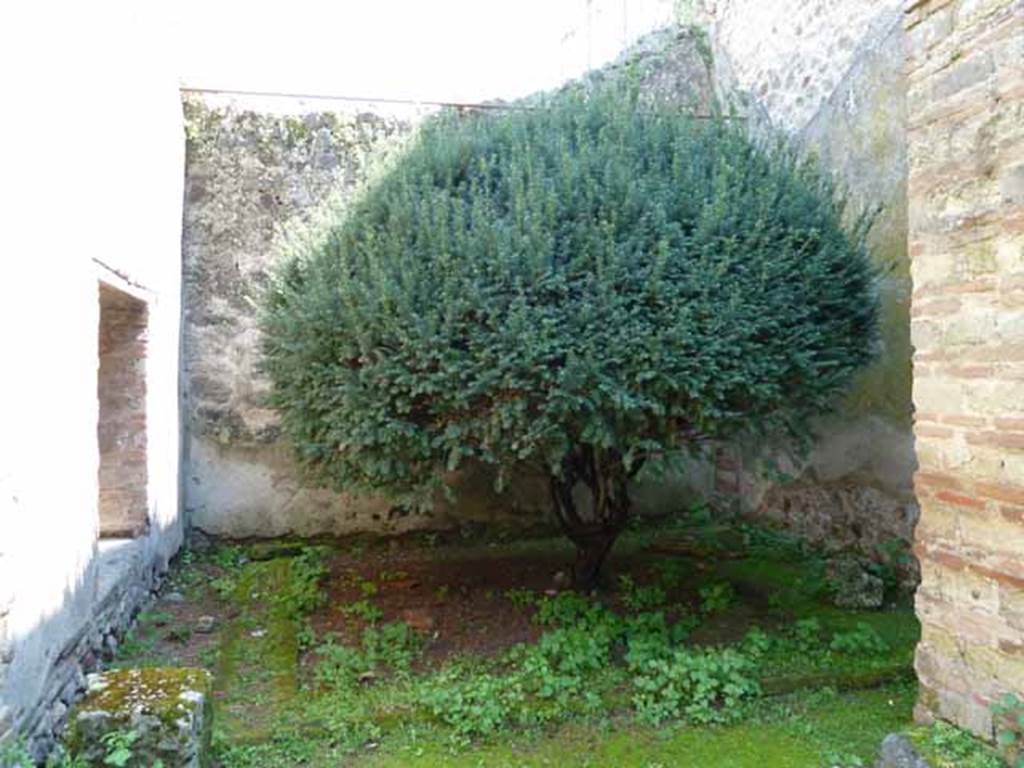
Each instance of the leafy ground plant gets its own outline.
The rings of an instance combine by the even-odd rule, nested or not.
[[[727,723],[739,719],[742,715],[741,704],[761,693],[753,659],[734,649],[676,650],[670,658],[649,660],[636,671],[632,683],[634,691],[633,700],[639,721],[656,725],[668,720],[683,718],[697,724]]]
[[[1024,703],[1016,694],[1007,693],[992,705],[992,711],[996,722],[997,732],[997,742],[1007,761],[1014,768],[1024,768]]]
[[[940,768],[1006,768],[1006,764],[993,749],[962,729],[941,721],[926,729],[923,735],[919,734],[917,740],[927,753],[930,760]]]
[[[208,575],[230,574],[238,586],[227,601],[198,578],[205,605],[173,600],[150,612],[171,627],[183,616],[217,615],[217,631],[171,641],[152,622],[139,630],[154,643],[146,655],[156,661],[164,653],[198,654],[215,671],[216,755],[222,768],[360,765],[534,765],[557,755],[564,765],[578,764],[564,750],[580,749],[570,734],[586,734],[595,754],[592,765],[691,765],[679,755],[692,754],[703,768],[769,765],[755,760],[749,745],[793,768],[871,764],[883,735],[908,725],[914,693],[906,684],[917,627],[908,608],[873,613],[838,610],[800,580],[815,572],[816,555],[786,544],[773,553],[769,536],[748,536],[759,544],[738,552],[747,536],[710,519],[648,530],[640,525],[625,534],[616,557],[614,587],[592,594],[549,589],[566,547],[558,538],[482,543],[468,536],[422,538],[398,547],[365,544],[356,558],[346,543],[329,552],[289,543],[287,556],[272,556],[283,547],[235,550],[229,571],[207,555],[181,567]],[[730,584],[731,602],[720,610],[701,610],[702,596],[718,594]],[[372,621],[344,609],[361,602],[373,609]],[[664,556],[651,551],[677,538],[698,546],[666,547]],[[790,589],[778,606],[768,604],[781,585]],[[419,631],[404,622],[414,616]]]

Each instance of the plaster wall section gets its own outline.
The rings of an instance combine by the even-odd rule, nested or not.
[[[165,64],[157,21],[125,3],[75,9],[51,1],[24,7],[21,21],[0,44],[4,70],[34,73],[13,83],[7,98],[30,119],[8,121],[3,125],[6,179],[19,190],[18,214],[9,218],[5,246],[18,256],[6,260],[0,298],[6,372],[0,404],[3,438],[0,442],[0,743],[23,737],[37,759],[48,752],[84,682],[83,673],[103,662],[183,539],[178,504],[177,366],[180,312],[178,291],[183,143],[176,84]],[[146,385],[146,534],[132,540],[99,540],[99,286],[101,281],[130,292],[148,305]],[[54,68],[51,47],[75,67]]]
[[[339,493],[310,486],[293,460],[292,450],[280,432],[276,415],[264,402],[270,386],[260,370],[259,299],[276,265],[289,256],[293,242],[314,235],[321,222],[335,217],[414,135],[417,125],[436,108],[341,101],[311,104],[298,100],[186,94],[184,106],[188,138],[183,247],[184,314],[183,411],[186,426],[184,494],[190,525],[209,534],[233,537],[340,535],[358,532],[395,533],[416,529],[445,527],[463,521],[504,522],[537,515],[546,496],[541,485],[524,479],[507,497],[497,498],[486,471],[452,479],[460,488],[456,510],[441,502],[435,510],[408,510],[379,497]]]
[[[299,101],[185,95],[184,107],[188,138],[184,225],[182,245],[184,300],[183,410],[186,430],[184,493],[190,524],[210,534],[236,536],[307,535],[416,527],[421,522],[416,515],[399,516],[381,499],[351,497],[306,486],[279,431],[276,414],[264,404],[269,384],[259,371],[258,302],[276,263],[287,256],[287,239],[314,225],[319,213],[344,208],[377,164],[411,135],[423,112],[414,108],[399,111],[370,104],[344,102],[311,106]]]
[[[703,0],[701,18],[708,23],[720,68],[720,83],[733,98],[742,95],[778,130],[792,134],[799,133],[831,98],[865,49],[880,40],[899,19],[901,4],[896,0]]]
[[[920,467],[914,480],[922,511],[916,534],[916,551],[922,566],[922,581],[915,600],[923,631],[915,662],[920,684],[918,717],[947,719],[988,738],[993,735],[992,701],[1007,692],[1024,695],[1024,410],[1024,54],[1024,3],[1019,0],[919,0],[907,4],[905,15],[909,118],[910,251],[912,255],[915,431]]]

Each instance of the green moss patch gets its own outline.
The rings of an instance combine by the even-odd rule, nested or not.
[[[151,714],[172,720],[180,715],[188,706],[182,702],[182,695],[188,692],[197,692],[208,696],[211,688],[211,676],[206,670],[182,668],[152,668],[118,669],[102,673],[91,678],[88,695],[75,707],[77,712],[100,710],[116,716],[123,715],[127,717],[135,710],[142,709]]]
[[[248,563],[240,568],[232,601],[238,615],[229,621],[223,632],[216,676],[215,719],[217,730],[232,739],[255,740],[266,738],[279,710],[287,706],[298,690],[297,676],[299,620],[288,605],[274,598],[289,591],[293,558],[279,558]]]

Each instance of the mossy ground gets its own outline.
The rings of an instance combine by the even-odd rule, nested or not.
[[[387,766],[486,766],[496,768],[531,768],[545,766],[596,766],[706,768],[819,768],[834,760],[837,765],[854,765],[859,755],[867,765],[885,734],[904,728],[910,720],[915,691],[912,684],[903,683],[844,694],[831,690],[808,691],[765,702],[760,711],[753,712],[749,721],[726,727],[670,727],[662,729],[641,728],[625,723],[571,725],[539,737],[511,739],[454,754],[442,744],[412,742],[394,753],[369,757],[365,765],[380,768]]]
[[[326,575],[309,574],[309,542],[222,545],[201,555],[186,553],[167,587],[185,594],[185,602],[159,604],[160,623],[143,622],[121,663],[154,664],[196,657],[213,671],[217,755],[225,768],[346,765],[501,766],[587,765],[736,767],[870,765],[885,734],[909,727],[915,694],[910,662],[919,631],[908,599],[893,592],[882,611],[844,611],[831,606],[822,557],[783,535],[742,524],[718,525],[699,515],[678,523],[634,528],[619,542],[598,600],[614,615],[628,621],[650,588],[669,625],[691,622],[686,647],[738,646],[753,626],[771,637],[790,638],[795,623],[812,621],[821,637],[814,652],[800,653],[788,638],[758,656],[757,671],[762,695],[746,702],[718,726],[669,720],[655,727],[636,719],[628,675],[614,651],[608,666],[583,678],[596,703],[583,707],[570,702],[526,728],[504,723],[486,733],[464,732],[422,702],[441,671],[457,665],[469,695],[495,675],[499,683],[510,646],[533,647],[544,630],[536,621],[537,601],[554,588],[553,576],[572,554],[562,539],[546,535],[518,539],[490,532],[409,537],[399,542],[354,540],[318,543]],[[829,638],[865,626],[883,643],[870,653],[829,652]],[[218,617],[214,637],[182,632],[173,616],[192,617],[199,611]],[[387,628],[404,621],[414,625],[410,638],[387,640]],[[319,597],[301,603],[313,576]]]
[[[215,680],[215,721],[225,737],[238,741],[259,741],[269,737],[277,709],[287,706],[297,693],[298,621],[284,606],[268,598],[286,590],[291,576],[292,559],[278,558],[250,563],[239,569],[237,583],[230,599],[237,611],[222,630]]]

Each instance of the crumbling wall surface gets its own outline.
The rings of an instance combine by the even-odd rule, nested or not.
[[[184,102],[187,131],[185,209],[183,238],[184,416],[187,432],[184,498],[191,525],[211,533],[239,536],[332,533],[387,524],[389,506],[377,500],[354,499],[305,487],[278,430],[276,415],[265,405],[268,383],[259,373],[258,301],[277,260],[284,257],[284,239],[335,199],[340,206],[355,193],[372,166],[410,134],[418,116],[382,113],[367,105],[344,103],[334,110],[313,111],[293,102],[248,105],[189,95]]]
[[[920,466],[915,483],[922,510],[915,547],[923,570],[916,606],[924,629],[915,660],[920,683],[919,716],[948,719],[985,736],[992,736],[991,700],[1006,691],[1024,694],[1024,304],[1024,2],[1016,0],[916,0],[907,4],[905,19],[909,84],[910,248],[912,254],[915,430]]]
[[[312,108],[298,101],[265,101],[190,95],[184,100],[188,138],[183,245],[184,317],[184,417],[187,430],[184,487],[189,524],[210,534],[238,537],[392,532],[448,525],[451,509],[444,505],[430,512],[393,507],[386,499],[317,489],[304,482],[273,411],[266,404],[269,383],[260,371],[259,298],[276,264],[288,257],[290,238],[300,237],[325,216],[342,208],[412,135],[425,110],[346,102]],[[477,473],[460,481],[458,520],[487,520],[536,514],[545,495],[537,485],[525,481],[499,500],[486,473]]]
[[[833,415],[818,422],[814,445],[807,456],[789,456],[773,447],[754,444],[732,446],[718,453],[717,490],[723,499],[733,499],[743,511],[779,521],[816,542],[834,548],[852,547],[877,552],[897,541],[910,543],[918,512],[911,479],[916,466],[911,429],[911,352],[909,334],[910,279],[907,246],[906,80],[903,71],[903,28],[899,0],[842,0],[719,0],[705,4],[718,93],[725,102],[738,106],[756,131],[787,137],[805,154],[817,156],[849,196],[850,212],[879,209],[870,240],[872,254],[881,271],[882,343],[879,360],[857,379],[850,394]]]
[[[759,111],[776,129],[793,134],[800,132],[830,99],[865,50],[885,36],[899,20],[900,0],[712,0],[704,0],[705,18],[710,25],[719,83],[727,97],[743,96],[742,102]]]

